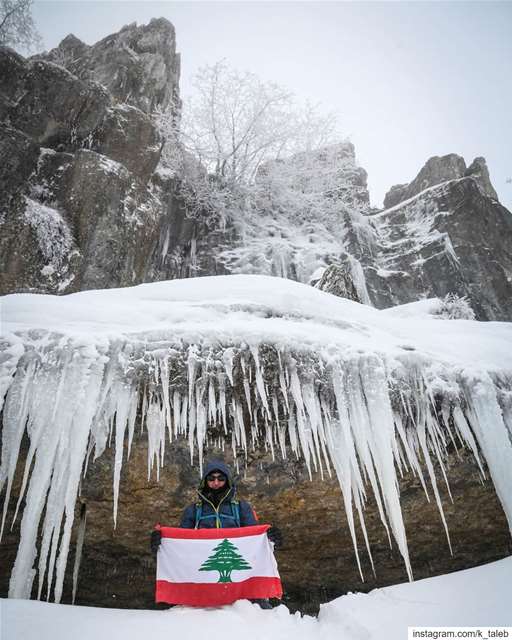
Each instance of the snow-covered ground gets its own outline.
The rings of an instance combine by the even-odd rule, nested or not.
[[[246,640],[399,640],[407,638],[407,628],[413,626],[512,627],[512,609],[510,605],[510,587],[512,580],[512,556],[503,560],[476,568],[447,575],[375,590],[368,594],[349,594],[322,606],[318,618],[290,614],[284,605],[267,612],[245,600],[217,609],[196,609],[180,607],[164,611],[117,610],[50,604],[24,600],[0,599],[0,637],[4,640],[88,640],[139,640],[143,638],[165,638],[171,640],[195,640],[206,637],[242,637]]]

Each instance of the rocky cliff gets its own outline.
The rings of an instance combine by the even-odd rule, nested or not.
[[[324,161],[339,165],[339,211],[324,224],[298,220],[293,215],[279,219],[274,215],[244,216],[225,225],[189,212],[175,190],[179,178],[160,168],[162,141],[152,111],[179,104],[178,76],[179,58],[175,51],[174,28],[164,20],[154,20],[146,28],[132,25],[90,47],[69,36],[51,53],[28,60],[7,49],[0,51],[0,161],[2,236],[0,242],[1,290],[64,293],[85,289],[133,285],[140,282],[222,273],[266,273],[315,283],[326,267],[350,263],[353,283],[360,301],[382,308],[426,297],[441,297],[451,292],[468,298],[479,319],[504,320],[512,318],[512,260],[510,249],[512,215],[498,202],[484,158],[476,158],[470,166],[457,154],[431,158],[409,185],[395,185],[385,197],[386,210],[376,213],[370,209],[365,170],[357,166],[354,147],[348,143],[326,151]]]
[[[317,225],[276,224],[267,235],[268,225],[255,220],[247,235],[235,226],[224,228],[189,213],[176,193],[176,177],[158,170],[163,141],[152,116],[155,109],[179,104],[179,61],[172,24],[156,19],[146,26],[130,25],[90,47],[71,35],[50,53],[27,60],[8,49],[0,49],[0,285],[2,293],[26,291],[60,294],[86,289],[119,287],[143,282],[229,272],[263,272],[316,282],[330,291],[380,308],[452,292],[467,296],[480,319],[512,320],[512,216],[497,200],[484,159],[478,158],[468,167],[458,155],[430,159],[411,184],[393,187],[385,200],[386,209],[377,213],[369,208],[365,172],[356,165],[354,147],[346,144],[340,151],[344,164],[343,181],[349,188],[338,220],[320,233]],[[367,519],[377,576],[365,565],[365,584],[359,576],[336,481],[315,476],[310,482],[301,461],[275,461],[263,450],[252,453],[242,476],[242,494],[253,502],[261,517],[282,527],[286,543],[278,555],[289,604],[310,611],[331,597],[350,590],[370,588],[407,579],[398,552],[389,547],[376,505],[369,505]],[[151,606],[154,563],[147,549],[148,523],[164,518],[176,523],[182,504],[193,497],[196,480],[183,447],[168,451],[161,482],[147,482],[144,441],[123,474],[118,528],[113,530],[111,483],[113,460],[105,456],[93,463],[84,482],[76,517],[87,515],[86,534],[77,603],[105,606]],[[419,481],[410,473],[401,480],[404,512],[416,578],[472,566],[511,552],[507,524],[491,483],[481,484],[475,464],[454,450],[449,459],[454,505],[445,507],[453,541],[454,556],[450,555],[436,509],[425,500]],[[1,544],[0,593],[4,596],[20,532],[17,524]],[[66,576],[65,600],[71,599],[72,564]]]
[[[462,158],[454,155],[433,159],[427,163],[418,176],[401,194],[406,198],[372,217],[377,239],[372,259],[365,262],[367,284],[372,302],[380,308],[408,302],[424,297],[443,296],[451,292],[467,297],[478,318],[486,320],[510,320],[512,316],[512,254],[510,250],[512,234],[512,214],[496,200],[484,160],[478,157],[467,171]],[[429,175],[430,165],[436,166],[436,171]],[[453,172],[454,165],[460,169],[459,174]]]

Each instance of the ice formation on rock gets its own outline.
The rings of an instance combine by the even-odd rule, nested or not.
[[[6,488],[1,523],[3,531],[22,439],[27,433],[29,444],[15,518],[24,499],[20,543],[11,577],[9,597],[30,598],[37,573],[37,597],[61,598],[79,483],[90,458],[101,456],[110,441],[115,448],[113,483],[115,527],[122,467],[136,441],[136,423],[148,433],[148,474],[159,474],[166,446],[178,437],[189,438],[191,462],[202,464],[203,447],[212,439],[227,442],[237,456],[261,444],[284,458],[289,452],[304,459],[310,472],[337,473],[356,554],[355,516],[359,519],[371,561],[371,549],[364,523],[364,506],[370,487],[391,542],[396,541],[411,580],[412,574],[396,476],[409,469],[419,477],[427,495],[435,499],[449,539],[434,466],[438,465],[445,484],[449,484],[444,462],[449,443],[471,450],[484,476],[484,457],[512,528],[512,362],[505,354],[512,341],[512,326],[506,323],[481,323],[463,320],[441,320],[408,311],[406,317],[360,305],[287,280],[262,276],[224,276],[152,284],[121,290],[92,291],[60,297],[23,294],[4,297],[4,323],[0,376],[4,401],[0,485]]]

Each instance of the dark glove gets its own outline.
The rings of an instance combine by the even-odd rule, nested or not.
[[[267,534],[268,537],[270,541],[274,543],[275,548],[278,548],[282,546],[283,539],[282,534],[279,528],[273,526],[268,529]]]
[[[160,546],[161,542],[162,535],[160,530],[154,530],[151,534],[150,543],[150,547],[152,552],[155,554],[157,553]]]

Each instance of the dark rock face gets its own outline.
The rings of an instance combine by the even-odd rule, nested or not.
[[[1,177],[2,231],[0,263],[0,290],[4,293],[21,290],[60,293],[84,288],[122,286],[143,282],[150,268],[149,259],[159,242],[161,221],[168,219],[167,203],[172,201],[173,183],[158,187],[148,183],[160,158],[161,140],[152,119],[136,107],[124,104],[114,104],[112,96],[98,83],[84,81],[54,63],[39,59],[26,60],[10,49],[0,48],[0,112],[3,118],[0,152],[2,159]],[[159,23],[155,22],[151,29],[155,41]],[[67,43],[81,49],[75,40],[69,38]],[[168,23],[162,24],[165,34],[169,33]],[[169,43],[163,38],[161,45]],[[160,201],[154,194],[158,190]]]
[[[413,181],[409,184],[393,186],[384,198],[384,205],[385,209],[391,208],[404,201],[417,195],[426,189],[446,181],[461,178],[467,175],[474,175],[482,189],[484,194],[497,200],[497,195],[491,183],[485,159],[480,157],[475,159],[468,169],[463,158],[455,154],[450,154],[442,157],[435,156],[430,158]]]
[[[140,179],[147,182],[159,160],[161,143],[160,138],[150,118],[137,109],[122,105],[115,106],[109,94],[98,83],[86,83],[59,66],[39,59],[27,61],[7,49],[1,49],[0,56],[0,91],[9,102],[5,108],[5,120],[13,127],[23,132],[41,146],[60,150],[73,151],[84,147],[94,150],[122,163]]]
[[[477,157],[470,166],[466,169],[465,174],[467,176],[472,176],[476,178],[484,194],[493,199],[498,201],[498,196],[491,182],[486,162],[483,157]]]
[[[152,122],[137,109],[126,105],[117,105],[113,108],[108,110],[101,124],[94,133],[94,141],[90,148],[122,164],[143,183],[147,183],[157,165],[160,158],[161,140]]]
[[[12,103],[13,107],[7,111],[7,119],[11,125],[27,134],[36,142],[43,146],[54,147],[61,143],[72,146],[80,146],[101,122],[106,110],[110,105],[110,99],[106,91],[97,85],[87,85],[61,67],[42,61],[26,61],[6,48],[0,51],[0,90]]]
[[[109,36],[92,46],[87,46],[72,34],[64,39],[59,46],[42,57],[64,67],[76,76],[88,82],[93,81],[103,86],[117,101],[132,105],[149,114],[153,112],[157,107],[166,108],[172,101],[179,102],[179,87],[180,59],[176,51],[175,31],[173,25],[163,18],[151,20],[149,24],[138,27],[136,23],[126,26],[119,32]]]
[[[478,319],[491,320],[510,320],[512,316],[512,255],[510,251],[510,240],[512,236],[512,214],[496,201],[483,193],[480,181],[471,176],[446,182],[402,204],[382,212],[373,218],[379,240],[375,263],[366,267],[367,286],[372,300],[377,307],[386,307],[416,300],[422,297],[441,297],[451,292],[468,297]]]
[[[138,258],[147,254],[156,240],[160,212],[159,204],[149,191],[136,181],[127,169],[102,155],[86,150],[81,150],[75,154],[74,160],[67,177],[62,204],[68,215],[74,230],[74,236],[83,256],[73,289],[102,288],[107,278],[112,286],[120,286],[128,282],[139,282],[144,275],[145,261],[139,262]]]

